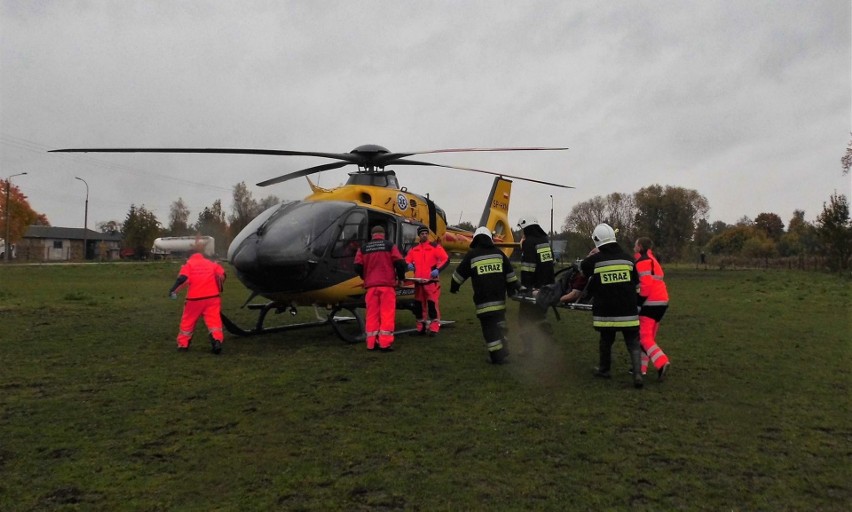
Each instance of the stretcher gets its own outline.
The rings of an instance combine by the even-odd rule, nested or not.
[[[536,297],[528,293],[520,293],[510,297],[511,299],[516,301],[549,308],[551,307],[556,308],[583,311],[592,311],[592,304],[581,302],[560,302],[546,306],[543,306],[537,303]]]

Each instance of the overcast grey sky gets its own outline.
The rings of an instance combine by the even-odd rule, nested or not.
[[[194,219],[218,198],[230,211],[232,186],[244,180],[257,200],[268,195],[297,200],[310,192],[304,178],[263,189],[253,183],[330,160],[302,157],[116,154],[46,154],[49,149],[76,147],[230,147],[346,152],[362,144],[379,144],[396,152],[458,147],[569,146],[565,152],[448,154],[420,159],[446,164],[480,168],[573,185],[572,191],[515,180],[510,217],[533,216],[548,224],[552,194],[557,229],[574,204],[614,192],[632,193],[654,183],[695,189],[710,201],[710,221],[732,222],[764,212],[777,213],[786,224],[797,208],[812,222],[834,190],[850,196],[850,175],[843,177],[840,162],[850,138],[852,111],[852,8],[849,0],[805,1],[306,1],[102,1],[0,0],[0,177],[29,172],[12,180],[29,197],[32,207],[58,226],[83,226],[85,180],[89,186],[89,227],[106,220],[123,221],[131,203],[149,208],[166,224],[171,203],[183,197]],[[396,168],[402,186],[429,196],[447,211],[450,222],[477,221],[492,181],[488,175],[433,168]],[[314,176],[326,188],[344,182],[349,167]]]

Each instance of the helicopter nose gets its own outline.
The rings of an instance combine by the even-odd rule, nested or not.
[[[258,259],[256,240],[243,239],[237,246],[233,246],[229,248],[230,262],[235,269],[241,272],[252,272],[256,267]]]

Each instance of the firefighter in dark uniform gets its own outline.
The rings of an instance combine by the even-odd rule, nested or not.
[[[521,243],[520,282],[528,293],[534,293],[543,286],[554,282],[554,265],[552,248],[548,236],[535,218],[525,218],[520,220],[517,226],[523,233]],[[532,343],[543,334],[551,335],[553,329],[546,319],[547,310],[530,303],[522,302],[519,305],[519,326],[520,336],[524,343],[524,353],[530,353],[532,349]]]
[[[485,227],[480,227],[475,231],[469,250],[453,273],[450,292],[455,294],[467,279],[471,277],[473,289],[473,299],[491,364],[502,364],[508,355],[505,317],[507,289],[514,294],[520,289],[520,283],[507,256],[494,245],[490,231]]]
[[[612,345],[618,332],[622,333],[630,356],[634,387],[639,388],[644,387],[641,372],[641,348],[639,340],[639,324],[637,290],[639,280],[632,256],[628,254],[618,245],[613,228],[607,224],[599,224],[593,231],[592,238],[596,247],[581,263],[581,270],[589,279],[587,291],[593,298],[592,308],[594,328],[600,333],[599,350],[599,365],[595,370],[594,376],[610,379]]]

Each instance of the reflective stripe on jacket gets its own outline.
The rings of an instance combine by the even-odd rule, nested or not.
[[[397,247],[391,242],[384,239],[384,235],[375,234],[372,239],[365,244],[357,251],[354,262],[355,270],[363,277],[365,289],[377,286],[387,286],[394,287],[398,279],[403,279],[405,266],[403,257]]]
[[[587,291],[593,298],[593,327],[598,328],[638,328],[639,324],[636,287],[639,282],[633,259],[621,250],[616,242],[600,246],[599,252],[588,257],[581,262],[581,269],[584,275],[590,276]]]
[[[650,249],[645,254],[639,253],[635,253],[636,263],[636,269],[639,276],[639,295],[645,298],[642,306],[657,306],[668,305],[669,298],[666,285],[664,279],[664,270],[655,257]]]

